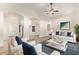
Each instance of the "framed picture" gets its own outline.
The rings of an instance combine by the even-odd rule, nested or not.
[[[62,30],[66,30],[70,29],[70,22],[60,22],[60,29]]]

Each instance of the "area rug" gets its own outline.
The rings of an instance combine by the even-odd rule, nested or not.
[[[66,51],[61,51],[57,49],[46,46],[44,42],[42,42],[42,48],[43,52],[47,53],[49,55],[55,50],[59,51],[61,55],[79,55],[79,43],[75,43],[69,42],[67,43],[68,47],[67,47]]]
[[[61,53],[61,55],[79,55],[79,43],[75,43],[69,42],[67,44],[68,46],[65,52]]]

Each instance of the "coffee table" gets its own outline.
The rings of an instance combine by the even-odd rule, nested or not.
[[[57,49],[53,49],[55,48],[45,45],[47,44],[42,44],[42,51],[47,54],[50,55],[60,55],[60,52],[62,52]]]
[[[52,40],[47,40],[46,42],[48,43],[45,45],[53,48],[55,48],[62,51],[66,51],[67,46],[66,43],[68,42],[59,43]]]

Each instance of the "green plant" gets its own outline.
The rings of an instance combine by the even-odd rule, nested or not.
[[[74,27],[76,35],[79,35],[79,25],[77,23]]]

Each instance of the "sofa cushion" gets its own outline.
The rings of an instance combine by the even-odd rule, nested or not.
[[[23,42],[22,44],[23,50],[24,55],[37,55],[35,48],[27,43]]]
[[[22,41],[20,37],[16,36],[16,40],[18,45],[21,45],[22,43]]]
[[[71,32],[67,32],[67,36],[71,37]]]
[[[59,35],[59,31],[56,31],[56,35]]]

